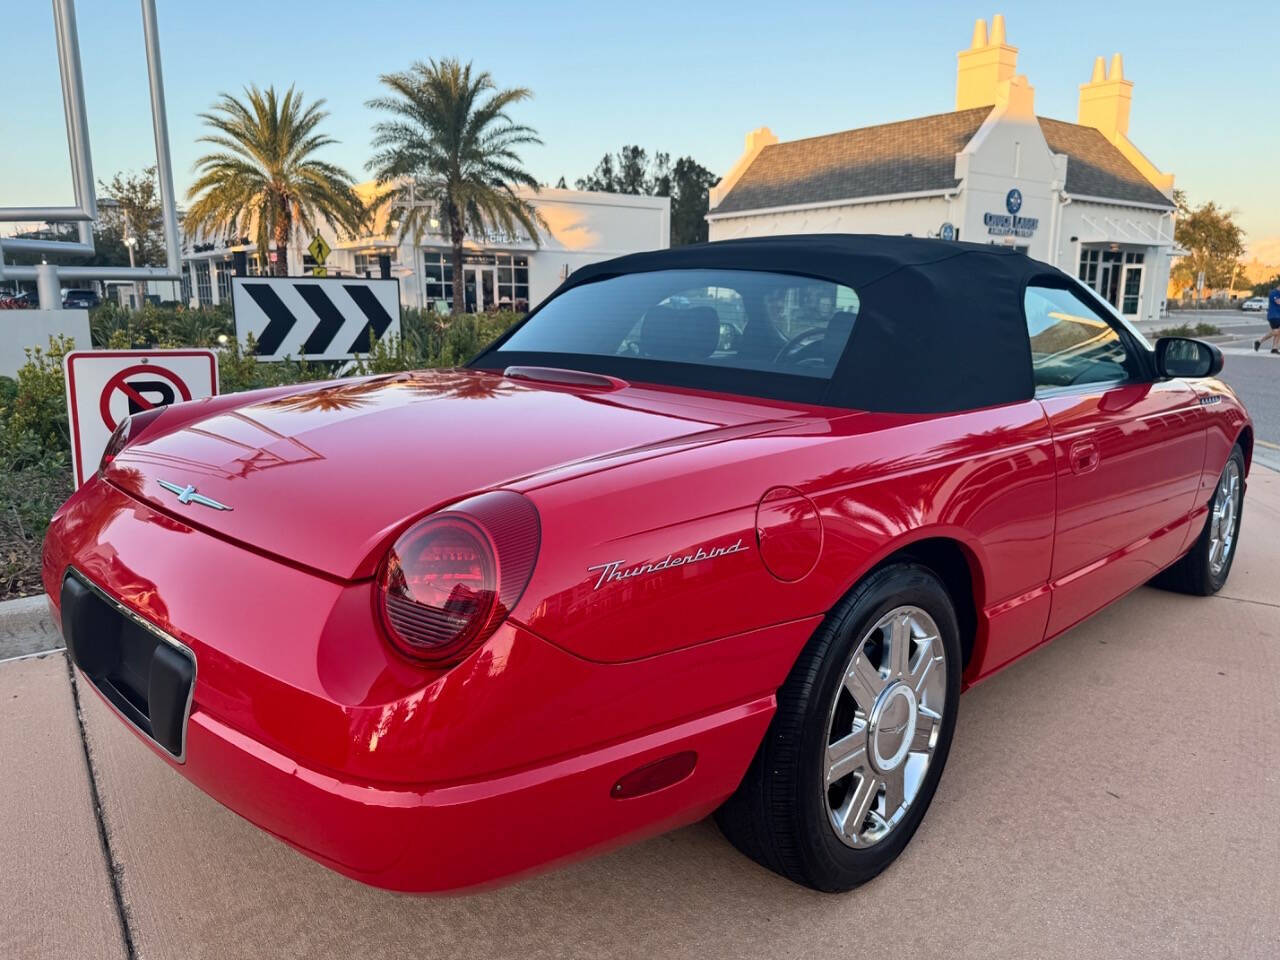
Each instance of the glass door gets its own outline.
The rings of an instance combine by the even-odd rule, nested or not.
[[[1140,311],[1144,265],[1144,253],[1130,252],[1125,255],[1124,274],[1122,288],[1121,313],[1126,316],[1137,316]]]
[[[491,266],[477,265],[465,265],[464,270],[464,290],[465,310],[469,313],[479,313],[496,306],[496,268]]]
[[[1121,303],[1120,299],[1121,275],[1123,271],[1123,254],[1117,251],[1103,251],[1102,260],[1097,289],[1101,296],[1119,310]]]

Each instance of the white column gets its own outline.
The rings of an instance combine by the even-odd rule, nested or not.
[[[62,299],[59,282],[57,267],[54,265],[41,263],[36,269],[37,290],[40,310],[62,310]]]
[[[211,258],[209,262],[211,291],[212,305],[220,305],[219,285],[218,281],[219,269],[217,261]]]

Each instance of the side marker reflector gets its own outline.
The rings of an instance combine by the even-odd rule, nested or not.
[[[620,778],[611,789],[610,794],[614,799],[627,799],[651,793],[675,784],[689,776],[693,771],[698,757],[694,751],[685,751],[653,762],[638,768]]]

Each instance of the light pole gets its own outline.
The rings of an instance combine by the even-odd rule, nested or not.
[[[131,235],[125,237],[124,242],[128,249],[130,265],[131,269],[135,268],[135,249],[138,243],[138,238]],[[143,286],[141,282],[135,280],[134,285],[135,306],[140,307],[144,299]]]

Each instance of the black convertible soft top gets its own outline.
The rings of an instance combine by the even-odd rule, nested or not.
[[[919,413],[965,410],[1030,399],[1033,395],[1031,356],[1023,302],[1028,283],[1071,288],[1075,283],[1061,271],[1009,248],[902,236],[814,234],[736,239],[633,254],[584,266],[573,273],[546,302],[573,288],[623,274],[674,269],[738,269],[810,276],[848,286],[858,294],[859,308],[853,332],[822,399],[829,405],[868,410]],[[500,356],[502,339],[476,361],[479,366]]]

